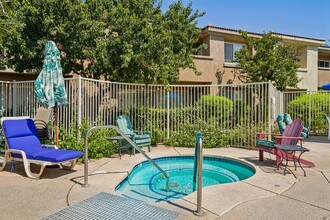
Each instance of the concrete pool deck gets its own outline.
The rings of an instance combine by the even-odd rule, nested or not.
[[[312,137],[304,142],[304,146],[311,150],[303,155],[303,158],[314,162],[317,166],[313,168],[304,167],[308,177],[303,176],[302,170],[298,167],[296,172],[292,169],[297,178],[291,174],[283,175],[283,169],[277,170],[274,166],[275,156],[265,153],[265,161],[258,162],[258,151],[235,148],[204,149],[204,155],[210,155],[230,157],[247,162],[255,167],[257,173],[252,177],[240,182],[211,186],[203,188],[203,210],[205,214],[202,218],[194,216],[192,212],[196,209],[196,192],[181,199],[168,202],[152,203],[154,205],[181,213],[177,219],[306,219],[330,219],[330,142],[324,137]],[[127,174],[135,164],[144,160],[140,153],[130,157],[127,153],[121,158],[104,158],[89,163],[89,188],[82,188],[84,170],[82,164],[77,165],[73,171],[66,171],[55,168],[46,168],[40,180],[34,180],[27,178],[21,164],[16,162],[14,172],[10,173],[10,164],[7,165],[4,171],[0,173],[0,219],[40,219],[64,208],[79,202],[101,192],[116,194],[114,188]],[[194,149],[168,147],[160,145],[152,148],[152,152],[147,154],[152,158],[165,156],[186,155],[193,154]]]

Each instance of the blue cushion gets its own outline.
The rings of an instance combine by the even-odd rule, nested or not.
[[[34,123],[32,119],[21,119],[17,120],[5,120],[3,123],[3,129],[6,135],[7,140],[9,138],[25,136],[29,136],[33,135],[37,136],[37,131]]]
[[[37,132],[35,125],[32,119],[21,119],[19,120],[5,120],[3,123],[3,129],[5,134],[9,149],[15,149],[24,151],[27,155],[33,154],[33,152],[37,152],[38,151],[42,148]],[[28,159],[32,159],[30,158],[28,157]]]
[[[21,150],[26,152],[33,151],[33,152],[36,151],[40,150],[42,147],[38,137],[34,136],[22,136],[24,137],[8,138],[7,137],[7,141],[9,149],[16,149]]]
[[[60,162],[70,160],[81,157],[84,154],[80,151],[69,150],[51,149],[42,149],[39,153],[34,155],[34,159],[37,160],[39,160],[51,162]]]
[[[5,134],[9,149],[15,149],[20,150],[25,152],[27,159],[38,160],[50,162],[60,162],[69,160],[81,157],[84,153],[80,151],[68,150],[60,150],[52,148],[43,148],[38,137],[37,131],[34,123],[32,119],[20,119],[18,120],[5,120],[3,123],[3,129]],[[17,157],[21,158],[21,154],[12,153],[13,157]]]

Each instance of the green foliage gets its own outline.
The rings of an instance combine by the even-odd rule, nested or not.
[[[313,94],[304,94],[289,102],[287,110],[293,119],[295,118],[299,118],[303,120],[305,124],[308,123],[309,116],[311,116],[311,124],[308,126],[311,131],[322,134],[327,134],[328,126],[326,116],[329,116],[330,97],[328,93],[317,93]]]
[[[98,39],[104,35],[104,29],[100,22],[91,20],[86,6],[79,0],[64,0],[60,1],[54,0],[46,0],[42,1],[36,0],[27,0],[23,1],[9,1],[6,3],[8,8],[15,12],[7,19],[14,19],[18,24],[12,32],[2,43],[2,49],[7,53],[4,58],[8,59],[7,66],[18,72],[28,71],[37,73],[42,69],[43,56],[43,52],[45,44],[49,39],[61,44],[61,62],[64,74],[72,72],[84,74],[83,61],[90,59]]]
[[[195,105],[200,108],[204,108],[201,110],[204,111],[208,113],[209,115],[214,116],[220,116],[220,114],[222,118],[229,118],[233,109],[233,102],[229,99],[225,97],[221,96],[209,95],[203,95],[196,103]]]
[[[203,148],[208,148],[223,147],[228,146],[228,140],[223,133],[218,130],[215,125],[210,125],[205,122],[201,120],[193,124],[191,123],[186,123],[181,125],[180,128],[181,128],[180,132],[172,132],[170,138],[164,143],[171,146],[182,147],[195,147],[195,143],[196,131],[200,130],[202,132],[203,138]]]
[[[90,159],[96,159],[104,157],[110,157],[114,154],[118,152],[117,142],[110,142],[105,138],[109,137],[116,136],[116,131],[107,129],[101,129],[99,130],[94,130],[89,134],[88,139],[88,154]],[[89,123],[84,119],[79,129],[78,129],[75,123],[71,124],[67,132],[63,127],[60,127],[61,140],[60,143],[61,148],[66,149],[85,151],[84,150],[85,135],[90,127]],[[80,130],[81,134],[81,138],[78,137],[79,131]]]
[[[271,32],[263,34],[262,38],[259,39],[248,36],[247,32],[241,31],[242,36],[247,41],[248,48],[243,48],[235,54],[236,57],[234,61],[238,63],[239,77],[243,82],[266,82],[270,80],[278,90],[283,91],[289,86],[296,87],[299,80],[296,73],[299,66],[299,59],[297,53],[294,48],[288,45],[284,45],[282,39],[276,36]],[[253,55],[249,49],[254,48],[255,53]]]
[[[233,113],[232,126],[234,127],[238,125],[245,125],[251,121],[250,114],[251,116],[251,107],[248,105],[242,100],[236,100],[234,103],[234,109]]]
[[[265,126],[260,124],[261,125],[238,125],[236,128],[232,129],[228,129],[224,131],[224,135],[227,139],[230,145],[234,145],[238,147],[241,147],[254,149],[255,148],[255,144],[256,138],[255,140],[256,135],[254,135],[258,132],[263,131]],[[242,143],[240,144],[242,145],[238,146],[233,143]]]
[[[152,131],[151,139],[151,143],[152,145],[156,145],[158,143],[163,143],[165,140],[165,131],[157,128]]]
[[[201,130],[205,139],[204,144],[204,148],[228,146],[233,143],[241,142],[250,146],[254,146],[255,138],[255,132],[263,130],[262,128],[251,123],[251,107],[240,99],[234,102],[227,98],[222,96],[204,95],[194,105],[185,107],[169,109],[170,119],[169,123],[171,137],[167,140],[163,138],[166,137],[167,123],[167,109],[159,109],[144,107],[140,109],[133,108],[130,112],[135,113],[135,127],[139,127],[142,130],[152,130],[152,144],[162,142],[173,146],[184,147],[193,147],[195,140],[195,134],[197,130]],[[205,118],[206,113],[207,117]]]
[[[98,78],[102,76],[109,80],[146,83],[161,83],[166,84],[178,81],[179,69],[191,68],[197,73],[191,54],[200,48],[195,48],[200,30],[196,27],[197,23],[196,19],[204,15],[196,9],[194,13],[190,3],[186,8],[181,1],[172,3],[167,11],[163,13],[160,8],[162,1],[150,0],[88,0],[84,1],[78,0],[31,0],[17,1],[13,0],[5,3],[8,12],[5,17],[2,16],[0,21],[5,20],[7,33],[0,31],[0,51],[5,51],[6,56],[0,56],[0,67],[5,69],[5,65],[19,72],[25,71],[38,73],[42,67],[44,45],[48,40],[52,40],[59,44],[61,52],[61,63],[64,75],[73,72],[87,77]],[[8,25],[12,20],[16,25]]]

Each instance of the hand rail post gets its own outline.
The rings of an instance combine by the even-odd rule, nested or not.
[[[200,131],[197,133],[197,137],[198,143],[196,147],[197,147],[197,167],[198,171],[197,180],[197,210],[193,213],[197,216],[202,216],[204,215],[202,211],[202,163],[203,159],[202,146],[202,135]]]
[[[163,174],[166,179],[166,183],[167,191],[169,190],[169,175],[161,168],[160,168],[158,164],[157,164],[143,151],[128,137],[116,126],[112,125],[106,125],[104,126],[95,126],[89,129],[86,134],[85,136],[85,140],[84,153],[85,158],[84,163],[85,161],[84,168],[84,182],[83,187],[89,187],[88,180],[88,136],[91,131],[95,129],[103,129],[105,128],[110,129],[114,129],[130,144],[137,150],[154,166]]]

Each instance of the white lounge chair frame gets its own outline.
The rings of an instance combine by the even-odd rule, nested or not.
[[[27,159],[26,155],[24,151],[12,149],[8,149],[8,148],[5,136],[4,136],[6,148],[6,151],[4,157],[4,161],[2,162],[2,166],[0,167],[0,171],[1,173],[4,169],[8,161],[18,161],[23,162],[24,168],[27,175],[29,177],[33,179],[39,179],[40,177],[43,173],[45,167],[51,165],[60,165],[62,169],[67,170],[72,170],[76,164],[77,159],[70,160],[61,162],[59,163],[44,161]],[[2,126],[3,121],[10,119],[11,120],[27,119],[31,117],[25,116],[21,116],[19,117],[2,117],[0,121],[0,122]],[[30,163],[36,164],[41,166],[39,172],[40,173],[32,173],[30,167]],[[58,147],[54,145],[43,145],[44,148],[53,148],[58,149]],[[23,157],[22,158],[18,158],[14,157],[11,156],[11,153],[15,153],[19,154]]]
[[[45,167],[49,165],[56,165],[56,164],[60,165],[62,169],[67,170],[72,170],[74,167],[76,163],[77,159],[76,159],[65,161],[58,163],[36,160],[27,159],[25,152],[20,150],[10,149],[5,152],[4,160],[1,167],[0,168],[0,172],[2,172],[5,167],[7,162],[10,161],[19,161],[23,162],[24,168],[27,175],[29,177],[33,179],[39,179],[40,177],[43,173]],[[32,173],[30,167],[30,163],[36,164],[41,166],[40,169],[39,173]],[[11,156],[11,153],[15,153],[19,154],[23,157],[22,158],[18,158],[14,157]],[[58,149],[57,148],[56,146],[48,146],[54,148]],[[68,165],[66,164],[71,163]]]

